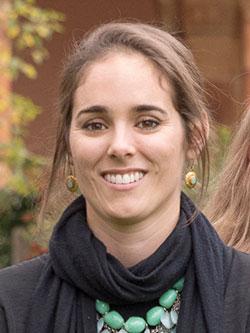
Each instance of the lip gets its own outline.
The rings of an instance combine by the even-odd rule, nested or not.
[[[103,177],[107,174],[120,174],[122,175],[127,173],[136,172],[143,172],[145,175],[147,172],[147,170],[140,168],[127,168],[125,169],[112,169],[104,170],[101,174]]]

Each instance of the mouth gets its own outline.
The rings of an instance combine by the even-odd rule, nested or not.
[[[136,183],[143,179],[147,172],[139,170],[137,171],[132,171],[124,173],[122,173],[116,172],[118,173],[110,172],[102,174],[102,176],[105,180],[106,181],[111,184],[124,185],[133,184],[131,183]]]

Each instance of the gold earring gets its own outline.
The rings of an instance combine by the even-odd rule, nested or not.
[[[78,190],[78,186],[77,179],[75,176],[71,175],[69,175],[68,177],[67,175],[66,182],[66,186],[69,191],[72,192],[72,193],[77,191]]]
[[[187,172],[187,174],[185,176],[185,183],[187,187],[191,189],[195,187],[198,181],[197,175],[196,174],[193,170],[193,169],[192,167],[191,171]]]

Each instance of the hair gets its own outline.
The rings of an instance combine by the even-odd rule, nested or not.
[[[110,23],[100,26],[89,33],[78,43],[75,43],[73,52],[69,57],[63,72],[60,88],[59,102],[60,116],[55,150],[47,192],[44,202],[48,200],[51,189],[58,179],[66,178],[70,157],[70,151],[68,141],[72,115],[73,97],[76,89],[82,77],[91,64],[102,59],[113,52],[133,52],[141,54],[154,64],[166,78],[172,87],[173,95],[173,102],[183,121],[187,142],[193,145],[201,166],[202,174],[202,191],[207,177],[209,166],[209,157],[207,145],[207,121],[209,114],[204,95],[203,83],[197,67],[194,63],[192,54],[181,42],[167,32],[159,28],[147,24],[126,22],[124,23]]]
[[[229,149],[228,154],[225,160],[223,171],[220,173],[215,191],[212,196],[207,205],[206,213],[213,223],[219,234],[226,244],[232,246],[241,251],[250,252],[250,110],[247,110],[243,115],[240,122],[236,128],[234,136]]]

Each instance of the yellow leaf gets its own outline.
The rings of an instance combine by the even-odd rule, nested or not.
[[[6,110],[8,106],[8,102],[3,99],[0,99],[0,113],[6,111]]]
[[[20,15],[24,16],[29,14],[29,8],[30,10],[29,6],[23,3],[20,3],[17,8],[16,10],[18,15]]]
[[[14,125],[18,125],[20,122],[20,118],[18,113],[17,112],[13,112],[11,116],[13,126]]]
[[[31,47],[33,47],[35,45],[35,41],[34,37],[30,34],[29,33],[25,33],[24,35],[23,33],[23,40],[26,45],[26,46]]]
[[[31,79],[35,79],[37,76],[37,72],[35,68],[33,68],[35,67],[29,64],[24,64],[22,67],[22,71],[27,77]]]
[[[8,18],[12,20],[17,20],[18,16],[16,12],[13,10],[9,10],[8,14]]]
[[[8,28],[7,33],[8,37],[12,39],[16,38],[20,33],[20,28],[16,25],[14,26],[12,26]]]
[[[11,55],[10,50],[6,49],[2,48],[4,49],[1,49],[0,56],[0,64],[4,66],[8,65],[10,61],[11,57]]]
[[[50,31],[49,28],[43,25],[39,25],[41,26],[38,26],[36,30],[37,30],[38,35],[42,38],[46,38],[50,35]]]

